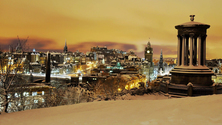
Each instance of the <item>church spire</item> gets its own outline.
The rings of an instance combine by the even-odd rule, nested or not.
[[[68,52],[67,42],[65,40],[65,44],[63,52],[66,53]]]
[[[161,68],[163,72],[164,69],[163,66],[163,61],[162,48],[161,51],[160,57],[158,70],[160,71]]]
[[[161,50],[160,59],[163,60],[162,49]]]

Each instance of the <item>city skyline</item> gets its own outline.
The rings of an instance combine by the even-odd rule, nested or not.
[[[163,51],[163,57],[176,57],[177,49],[177,31],[174,27],[179,24],[189,22],[189,15],[193,14],[196,15],[194,22],[195,21],[212,25],[211,26],[208,31],[207,44],[207,59],[215,58],[219,58],[222,56],[218,52],[220,49],[219,43],[222,39],[222,37],[220,33],[222,29],[222,18],[220,14],[222,10],[220,6],[221,2],[216,0],[212,1],[208,0],[202,1],[198,0],[194,1],[178,1],[174,0],[166,1],[141,0],[137,1],[132,0],[128,1],[124,0],[100,1],[102,0],[86,1],[67,1],[33,1],[24,0],[20,1],[2,1],[0,7],[1,7],[0,26],[1,26],[0,37],[1,48],[4,50],[8,50],[9,45],[18,40],[17,39],[17,34],[22,40],[29,36],[28,42],[30,49],[34,48],[38,51],[46,51],[51,50],[62,51],[66,40],[68,45],[68,50],[73,52],[77,50],[84,52],[90,51],[90,48],[94,46],[106,46],[110,49],[113,48],[125,51],[133,50],[139,57],[144,57],[144,50],[148,41],[150,41],[154,51],[154,58],[159,58],[161,48]]]

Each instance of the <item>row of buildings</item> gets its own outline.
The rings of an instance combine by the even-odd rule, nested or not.
[[[92,73],[88,69],[99,67],[100,65],[104,65],[108,69],[125,69],[128,67],[136,67],[139,69],[138,73],[145,74],[147,77],[148,81],[154,80],[161,68],[164,72],[164,66],[174,66],[163,62],[163,58],[160,59],[158,63],[153,63],[153,49],[151,45],[149,41],[145,50],[145,58],[143,59],[139,57],[132,51],[128,52],[116,49],[108,49],[106,46],[102,47],[92,47],[90,51],[85,54],[79,51],[73,52],[68,51],[67,42],[64,47],[63,52],[50,52],[51,58],[51,74],[70,74],[77,73],[81,71],[84,74],[88,74]],[[5,68],[9,65],[11,65],[11,68],[19,68],[19,72],[24,73],[30,73],[30,71],[33,73],[45,73],[45,69],[47,53],[43,52],[38,52],[34,48],[32,52],[26,52],[22,51],[21,43],[16,48],[15,52],[10,51],[2,54],[4,57],[4,64],[1,68]]]
[[[151,81],[155,79],[159,75],[164,75],[169,74],[169,72],[176,64],[177,59],[164,59],[161,51],[159,59],[153,59],[153,49],[149,41],[145,47],[144,54],[144,58],[139,58],[133,51],[127,52],[116,49],[108,49],[106,46],[102,47],[95,46],[90,49],[90,52],[84,53],[78,51],[74,52],[68,51],[68,47],[66,41],[64,47],[63,52],[50,52],[51,58],[51,73],[55,75],[64,74],[62,75],[68,74],[83,73],[81,74],[89,75],[94,72],[95,69],[101,65],[106,69],[114,69],[125,70],[130,67],[134,67],[139,70],[137,73],[143,74],[147,77],[147,81]],[[9,51],[1,54],[4,58],[4,62],[0,69],[6,69],[7,65],[11,65],[11,68],[18,68],[20,73],[30,73],[30,71],[33,73],[45,73],[45,69],[46,59],[47,54],[44,52],[36,52],[34,48],[32,52],[23,52],[22,47],[19,43],[14,52]],[[220,71],[221,63],[220,59],[206,60],[206,65],[214,71],[219,77]],[[108,72],[113,72],[112,70]]]

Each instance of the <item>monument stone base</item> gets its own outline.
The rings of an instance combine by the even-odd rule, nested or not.
[[[208,67],[204,66],[177,66],[171,71],[169,72],[172,74],[171,83],[177,84],[181,84],[186,85],[189,83],[192,83],[193,85],[200,86],[211,86],[213,83],[211,79],[211,77],[214,73]]]

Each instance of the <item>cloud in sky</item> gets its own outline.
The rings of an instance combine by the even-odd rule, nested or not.
[[[37,50],[54,50],[56,49],[52,49],[51,46],[57,44],[56,42],[50,39],[38,38],[28,38],[24,39],[25,38],[20,38],[19,37],[20,41],[25,41],[27,39],[27,41],[25,45],[24,46],[25,48],[29,48],[30,50],[35,48]],[[19,42],[18,38],[6,38],[0,37],[1,47],[2,50],[7,51],[9,48],[9,46],[14,47],[16,47]]]
[[[91,48],[91,47],[95,47],[97,46],[102,47],[106,46],[109,49],[114,49],[112,48],[118,49],[124,51],[128,51],[132,50],[133,51],[137,51],[137,47],[133,44],[116,43],[114,42],[107,42],[103,41],[105,42],[84,42],[73,45],[68,45],[68,49],[72,51],[78,50],[81,49],[84,51],[82,52],[87,52],[87,51],[89,52]],[[85,49],[82,49],[83,48]]]
[[[130,44],[124,43],[119,43],[107,41],[101,42],[95,42],[91,41],[93,42],[83,42],[75,44],[71,44],[71,46],[69,42],[67,42],[68,50],[74,52],[78,50],[85,53],[90,51],[91,47],[95,47],[97,46],[102,47],[106,46],[109,49],[113,49],[113,48],[128,52],[130,51],[134,51],[138,56],[143,58],[144,56],[144,50],[146,46],[145,44],[141,46],[138,46],[134,44],[128,43]],[[62,52],[65,44],[65,41],[62,46],[60,44],[59,49],[55,48],[52,48],[49,46],[57,44],[56,42],[50,39],[38,38],[33,39],[29,38],[26,44],[26,48],[27,46],[31,52],[35,47],[36,51],[57,51]],[[165,57],[175,57],[176,51],[176,46],[170,46],[172,45],[167,46],[157,45],[152,45],[152,46],[154,50],[154,58],[159,58],[160,52],[162,48],[163,53]],[[18,41],[18,39],[16,38],[0,38],[1,43],[1,49],[7,51],[10,45],[15,47],[17,45]],[[19,38],[22,40],[25,40],[21,38]]]

